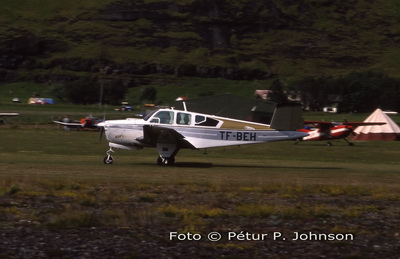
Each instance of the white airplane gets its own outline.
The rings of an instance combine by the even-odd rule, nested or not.
[[[4,117],[15,116],[19,116],[19,113],[11,112],[0,112],[0,117]],[[0,124],[4,124],[5,122],[4,120],[0,118]]]
[[[8,112],[4,113],[2,113],[4,112],[0,113],[0,116],[19,116],[19,113],[10,113]]]
[[[175,161],[175,157],[180,149],[203,149],[207,148],[249,144],[296,139],[307,136],[307,133],[295,131],[300,127],[302,122],[301,113],[301,107],[280,107],[278,106],[275,111],[270,125],[192,112],[184,110],[164,109],[156,110],[141,119],[109,120],[98,124],[98,126],[103,127],[106,137],[109,142],[109,148],[104,159],[104,164],[112,164],[114,160],[111,153],[114,152],[113,148],[132,150],[139,150],[145,147],[153,147],[157,148],[159,155],[157,161],[158,165],[173,165]]]

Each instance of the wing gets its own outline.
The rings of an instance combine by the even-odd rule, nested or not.
[[[72,123],[74,122],[70,123],[63,122],[57,121],[53,121],[54,123],[69,127],[80,127],[84,126],[80,123]]]
[[[19,113],[0,113],[0,116],[19,116]]]
[[[387,123],[384,122],[344,122],[343,125],[346,125],[354,127],[362,126],[379,125],[383,125]]]
[[[196,149],[196,147],[189,142],[189,141],[185,139],[185,136],[181,134],[174,129],[166,127],[161,126],[147,125],[143,125],[143,134],[144,132],[143,138],[137,140],[144,144],[152,146],[156,146],[157,143],[161,143],[176,144],[179,148],[183,148]]]
[[[323,129],[321,130],[329,129],[337,125],[337,123],[330,122],[316,121],[304,121],[304,125],[312,126],[318,128]]]
[[[345,122],[341,123],[333,122],[312,121],[304,121],[304,124],[307,125],[311,125],[318,128],[325,129],[333,127],[339,125],[343,125],[355,127],[361,126],[376,125],[383,125],[387,123],[383,122]]]

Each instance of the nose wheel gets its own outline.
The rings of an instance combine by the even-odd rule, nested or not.
[[[106,155],[103,160],[104,164],[111,164],[115,161],[114,160],[112,156],[111,153],[114,152],[111,147],[106,153]]]

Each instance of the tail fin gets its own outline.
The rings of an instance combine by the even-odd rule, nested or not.
[[[278,104],[275,109],[270,125],[271,128],[279,130],[283,130],[292,131],[297,130],[303,128],[304,124],[304,120],[302,116],[302,108],[300,104]]]

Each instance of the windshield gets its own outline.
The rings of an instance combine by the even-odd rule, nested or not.
[[[143,119],[143,120],[147,121],[154,113],[158,111],[159,110],[155,110],[151,112],[146,115]]]
[[[152,120],[150,122],[165,124],[173,124],[174,120],[174,112],[170,111],[159,111],[158,113],[154,115]]]

